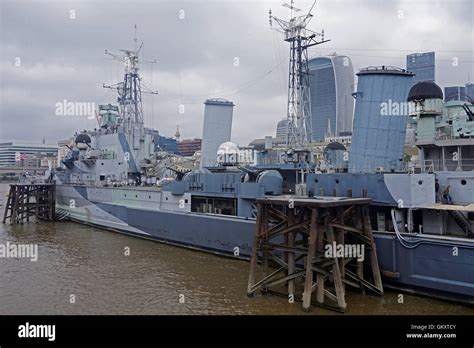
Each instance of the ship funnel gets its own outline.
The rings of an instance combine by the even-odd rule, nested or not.
[[[403,163],[403,148],[405,140],[406,128],[409,110],[407,98],[414,74],[395,67],[382,66],[362,69],[358,74],[358,82],[357,89],[352,141],[349,159],[349,172],[356,173],[370,173],[378,170],[389,171],[398,171]]]

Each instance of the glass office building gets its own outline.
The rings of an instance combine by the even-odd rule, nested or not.
[[[310,75],[309,79],[310,85],[312,140],[317,141],[324,140],[327,131],[330,127],[332,135],[338,136],[341,132],[348,132],[352,131],[352,123],[354,107],[354,100],[352,96],[354,85],[354,72],[352,63],[349,57],[345,56],[331,55],[333,56],[316,57],[309,60],[308,65]]]
[[[17,154],[24,156],[25,160],[34,156],[37,160],[37,165],[31,165],[35,166],[39,165],[39,160],[43,157],[53,158],[57,158],[58,150],[58,145],[51,145],[31,143],[23,142],[5,142],[0,144],[0,167],[9,166],[25,166],[23,162],[24,160],[18,161]]]
[[[452,86],[450,87],[445,87],[444,90],[444,98],[445,102],[452,101],[466,101],[468,100],[466,92],[466,88],[463,86]]]
[[[465,86],[465,90],[467,98],[467,101],[474,103],[474,83],[467,83]]]
[[[288,126],[288,120],[285,118],[281,120],[277,123],[276,136],[276,138],[282,139],[286,139]]]
[[[406,70],[407,70],[415,74],[412,80],[412,85],[418,82],[423,81],[431,81],[435,82],[435,52],[428,52],[424,53],[415,53],[407,55],[406,60]]]
[[[154,137],[155,151],[165,151],[170,152],[178,155],[178,151],[177,140],[175,139],[159,135],[155,135]]]

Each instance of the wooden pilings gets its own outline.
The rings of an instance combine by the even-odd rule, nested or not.
[[[36,217],[36,220],[55,220],[55,185],[50,183],[45,184],[10,184],[10,188],[3,218],[3,224],[8,220],[13,224],[18,224],[30,221],[30,217]]]
[[[289,300],[303,301],[303,310],[309,310],[311,304],[344,312],[347,306],[345,297],[346,285],[363,291],[367,289],[379,295],[383,295],[383,290],[375,247],[368,212],[369,198],[349,198],[331,197],[311,198],[292,196],[277,196],[257,200],[257,219],[247,292],[250,297],[259,289],[264,292],[288,296]],[[258,260],[262,265],[260,272]],[[314,302],[313,292],[317,294]]]

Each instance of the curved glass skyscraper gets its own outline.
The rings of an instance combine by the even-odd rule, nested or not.
[[[276,136],[278,138],[282,139],[286,139],[288,126],[288,120],[285,118],[284,118],[277,123]]]
[[[352,123],[354,107],[354,100],[352,96],[354,83],[354,72],[351,60],[346,56],[333,55],[329,56],[316,57],[309,60],[308,65],[310,76],[311,118],[312,140],[317,141],[323,140],[329,127],[332,134],[337,136],[342,132],[352,131]]]

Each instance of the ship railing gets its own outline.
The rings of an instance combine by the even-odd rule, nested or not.
[[[465,138],[462,138],[458,136],[449,135],[445,133],[437,133],[435,136],[435,140],[452,140],[469,139],[473,139],[472,137],[468,138],[464,137]],[[451,127],[452,129],[452,126]]]
[[[360,166],[356,167],[358,172],[367,173],[388,173],[392,172],[413,173],[431,173],[437,171],[474,171],[474,158],[462,158],[458,160],[447,159],[416,161],[405,162],[401,163],[398,167],[392,170],[388,168],[369,166],[371,165]]]
[[[258,161],[258,164],[261,165],[276,165],[281,164],[281,161],[277,158],[266,158]]]
[[[413,163],[414,168],[418,168],[423,173],[429,172],[440,171],[474,171],[474,158],[462,158],[457,160],[449,159],[428,160],[424,160],[421,165],[420,161]]]
[[[364,165],[358,165],[356,171],[356,172],[361,173],[392,173],[409,172],[409,167],[405,164],[401,164],[396,167],[387,168],[382,166]],[[348,168],[349,171],[351,171],[351,168]]]

